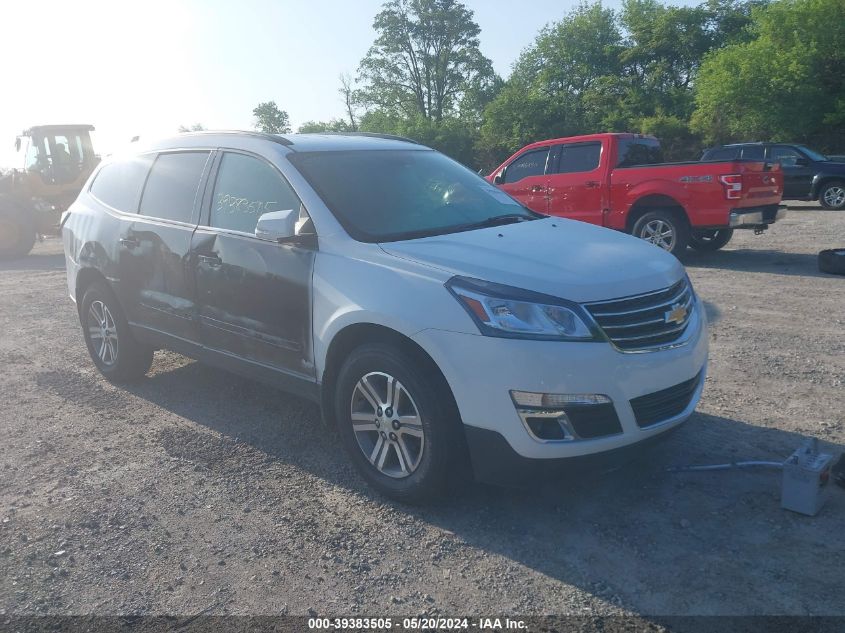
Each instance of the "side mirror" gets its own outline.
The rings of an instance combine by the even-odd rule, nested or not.
[[[500,173],[495,176],[493,180],[494,184],[499,185],[504,183],[504,177],[503,173]]]
[[[296,236],[296,225],[298,218],[298,213],[291,209],[278,211],[262,214],[259,218],[255,230],[255,236],[260,239],[269,241],[280,242],[284,241]]]
[[[808,159],[801,157],[799,157],[795,159],[794,165],[799,166],[805,166],[809,164],[809,163]]]

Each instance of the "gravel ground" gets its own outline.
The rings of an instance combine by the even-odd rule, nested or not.
[[[780,474],[774,471],[667,474],[666,465],[783,458],[811,435],[838,455],[845,445],[845,339],[843,335],[845,278],[821,275],[815,266],[818,249],[845,245],[845,215],[798,204],[791,216],[760,237],[741,231],[723,252],[687,256],[691,276],[711,315],[711,365],[703,400],[692,420],[637,464],[604,476],[580,476],[523,492],[471,485],[434,507],[409,508],[375,497],[347,463],[338,441],[319,426],[317,409],[308,403],[166,352],[158,352],[149,378],[129,388],[116,388],[98,376],[87,356],[73,306],[67,297],[59,240],[46,240],[27,259],[0,264],[0,438],[0,614],[315,614],[325,615],[512,614],[845,614],[845,549],[841,546],[845,491],[835,487],[823,511],[812,519],[779,508]]]

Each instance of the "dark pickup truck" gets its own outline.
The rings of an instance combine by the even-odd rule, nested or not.
[[[798,200],[817,200],[824,208],[838,210],[845,209],[845,163],[828,157],[799,144],[771,143],[740,143],[712,148],[705,151],[701,159],[703,161],[744,159],[763,160],[780,163],[784,174],[784,186],[783,199]]]

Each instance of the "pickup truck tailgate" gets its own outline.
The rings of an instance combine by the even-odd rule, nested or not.
[[[736,201],[735,207],[740,208],[744,207],[777,204],[781,201],[783,190],[783,173],[779,163],[740,161],[735,162],[737,169],[736,173],[740,174],[742,178],[741,198]]]

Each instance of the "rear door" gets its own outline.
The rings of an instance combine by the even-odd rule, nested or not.
[[[602,207],[603,191],[600,164],[602,144],[599,140],[579,143],[562,144],[556,147],[554,160],[550,162],[547,184],[548,210],[549,214],[601,225],[603,220]]]
[[[193,237],[192,254],[199,304],[199,324],[202,343],[217,359],[280,371],[294,378],[312,379],[315,374],[312,352],[311,329],[311,281],[316,249],[316,239],[311,245],[281,244],[256,238],[254,229],[262,213],[292,209],[299,210],[302,222],[307,225],[307,216],[298,197],[278,169],[259,156],[227,149],[220,153],[215,181],[211,183],[210,203],[203,213],[202,225]]]
[[[128,318],[136,325],[166,336],[178,350],[180,343],[190,346],[198,344],[198,332],[195,322],[195,293],[193,275],[188,259],[192,236],[198,220],[202,186],[207,175],[211,151],[162,152],[155,156],[141,195],[138,213],[120,239],[120,276]]]
[[[815,171],[806,157],[793,147],[780,145],[774,145],[769,147],[769,159],[780,163],[784,176],[784,198],[807,198],[810,194]]]
[[[550,149],[545,147],[525,151],[516,157],[505,169],[502,175],[503,181],[499,186],[506,192],[532,210],[546,214],[548,209],[547,192],[548,186],[546,172]]]

